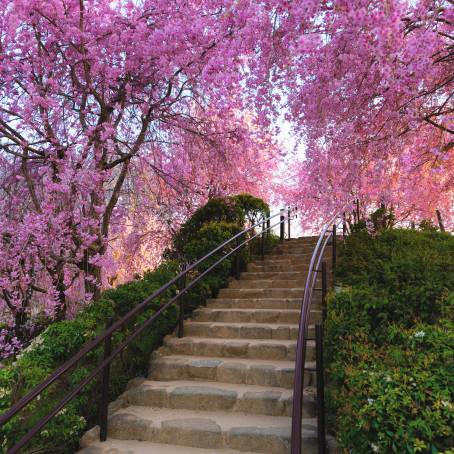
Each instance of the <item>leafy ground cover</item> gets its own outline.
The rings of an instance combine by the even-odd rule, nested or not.
[[[73,319],[53,323],[38,336],[27,348],[4,364],[0,371],[0,412],[4,412],[82,347],[85,343],[98,335],[110,321],[121,317],[176,275],[184,263],[192,263],[240,231],[251,217],[257,218],[257,206],[264,207],[262,214],[268,214],[268,207],[259,199],[249,196],[240,198],[241,204],[235,207],[235,198],[217,199],[195,212],[196,221],[189,219],[185,231],[189,237],[180,242],[177,237],[174,246],[160,266],[153,271],[145,272],[141,278],[103,293],[102,298],[90,305]],[[24,452],[34,452],[71,453],[77,450],[78,441],[82,433],[97,422],[100,391],[100,380],[92,382],[35,436]],[[24,411],[0,429],[0,441],[4,453],[40,419],[50,411],[60,399],[90,373],[102,356],[103,351],[100,347],[80,361],[77,367],[33,401]],[[177,307],[173,306],[158,319],[112,363],[110,390],[111,401],[121,393],[130,379],[147,373],[150,353],[162,343],[163,337],[175,329],[178,317]],[[186,316],[227,283],[233,267],[234,255],[219,265],[185,297]],[[113,345],[117,345],[132,333],[133,329],[144,322],[175,293],[176,288],[171,288],[150,304],[146,311],[139,315],[133,322],[114,334]],[[229,248],[212,257],[188,278],[191,279],[212,264]],[[256,251],[258,245],[256,240],[248,252],[241,255],[241,268],[245,267],[247,261]],[[226,222],[223,215],[234,210],[238,215],[235,222]],[[266,238],[266,248],[271,247],[277,239],[271,235]]]
[[[364,231],[358,232],[347,239],[341,253],[337,276],[342,288],[329,296],[326,343],[329,380],[329,404],[333,428],[344,451],[352,454],[381,453],[454,453],[454,237],[448,234],[426,231],[390,229],[373,236]]]

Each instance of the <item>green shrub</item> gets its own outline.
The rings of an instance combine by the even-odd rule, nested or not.
[[[454,447],[454,438],[452,430],[454,423],[454,406],[453,402],[454,378],[454,325],[450,322],[437,326],[421,324],[409,330],[404,330],[398,326],[392,326],[387,329],[388,342],[379,347],[367,340],[366,330],[352,337],[346,335],[335,340],[342,345],[342,352],[336,352],[328,370],[330,379],[329,396],[330,407],[336,416],[335,424],[338,440],[351,454],[363,454],[372,452],[387,453],[439,453]]]
[[[209,199],[207,203],[196,211],[189,220],[183,224],[179,232],[175,235],[174,242],[174,249],[178,252],[182,251],[186,242],[193,240],[196,236],[199,229],[205,224],[213,222],[224,222],[233,223],[243,227],[245,219],[245,214],[242,208],[237,204],[233,198],[228,197],[216,198]]]
[[[433,232],[423,232],[412,230],[393,229],[386,231],[374,238],[365,232],[360,232],[348,238],[337,268],[338,277],[344,285],[351,285],[358,291],[365,291],[374,295],[374,299],[380,298],[382,303],[375,301],[382,309],[380,317],[385,317],[388,322],[397,321],[410,327],[417,320],[432,323],[440,314],[440,300],[445,292],[454,289],[454,237],[448,234]]]
[[[232,198],[235,202],[243,211],[248,221],[252,225],[256,223],[261,219],[266,218],[270,216],[270,210],[268,204],[261,199],[246,193],[242,193],[234,196]]]
[[[454,275],[454,238],[447,234],[409,230],[387,230],[373,238],[365,232],[354,233],[348,240],[340,255],[337,277],[343,290],[330,294],[328,301],[328,318],[326,324],[326,356],[329,382],[328,393],[328,404],[333,417],[332,426],[344,451],[352,454],[381,453],[453,453],[454,443],[452,428],[454,424]]]

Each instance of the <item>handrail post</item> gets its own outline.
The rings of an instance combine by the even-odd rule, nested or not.
[[[288,211],[288,239],[292,238],[291,237],[291,210],[289,206]]]
[[[342,229],[343,239],[344,241],[347,233],[346,217],[346,213],[344,211],[343,216],[343,220]]]
[[[184,335],[184,295],[180,295],[178,299],[179,305],[179,313],[178,334],[178,338],[182,338]],[[186,274],[185,274],[179,279],[178,284],[178,291],[181,292],[186,286]],[[187,269],[187,265],[186,262],[183,266],[183,271]]]
[[[334,287],[335,283],[336,270],[337,258],[337,228],[336,224],[333,224],[332,243],[332,276],[333,278],[332,283],[332,287]]]
[[[99,437],[101,442],[106,441],[107,437],[108,415],[109,393],[110,369],[110,362],[103,368],[102,379],[101,395],[100,406],[100,433]],[[110,356],[112,348],[111,338],[111,334],[105,338],[104,343],[104,351],[103,358],[104,360]],[[112,325],[112,320],[110,319],[105,327],[108,328]]]
[[[285,233],[284,231],[285,229],[285,223],[284,225],[285,220],[284,213],[284,209],[281,209],[280,212],[281,212],[280,217],[280,242],[283,242]]]
[[[261,258],[262,262],[264,260],[265,248],[265,222],[263,222],[262,225],[261,243]]]
[[[318,443],[318,454],[326,454],[326,439],[325,416],[324,380],[323,348],[323,328],[321,324],[317,324],[315,327],[316,335],[316,373],[317,391],[316,389],[317,397],[317,421]]]
[[[235,255],[235,277],[237,280],[240,279],[240,250],[238,249]],[[237,237],[236,243],[236,247],[239,247],[240,243],[240,239],[238,238]]]
[[[271,222],[269,218],[268,218],[266,226],[267,237],[268,236],[271,234]]]
[[[322,312],[323,322],[326,318],[327,295],[328,291],[327,266],[326,261],[322,261],[321,267],[322,275]]]

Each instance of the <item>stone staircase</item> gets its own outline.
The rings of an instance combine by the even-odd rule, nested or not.
[[[290,452],[290,444],[293,378],[299,315],[308,265],[316,239],[311,237],[286,241],[279,245],[261,261],[250,263],[247,272],[241,274],[241,280],[232,280],[228,288],[222,289],[216,299],[208,300],[207,306],[194,311],[192,320],[185,321],[185,337],[167,336],[163,346],[152,354],[148,379],[140,378],[131,381],[126,391],[110,407],[108,440],[103,443],[98,442],[99,428],[91,429],[81,440],[82,454],[114,453],[129,454],[153,453],[158,454],[212,454],[259,453],[282,454]],[[315,377],[313,373],[306,373],[303,431],[304,454],[317,454],[317,440],[314,392]],[[313,324],[321,319],[320,295],[316,293],[312,312],[310,334],[314,331]],[[307,365],[314,367],[315,344],[308,342]],[[330,438],[331,453],[335,451],[333,442]]]

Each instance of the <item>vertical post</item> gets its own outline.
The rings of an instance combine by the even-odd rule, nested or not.
[[[436,213],[439,226],[440,230],[440,231],[445,232],[445,230],[442,219],[441,214],[439,210],[440,209],[436,209]]]
[[[321,324],[317,324],[315,328],[316,334],[316,370],[317,392],[317,421],[318,443],[318,454],[326,454],[326,439],[325,416],[324,380],[323,350],[323,328]]]
[[[288,239],[292,238],[291,237],[291,210],[289,206],[288,211]]]
[[[328,283],[327,266],[326,261],[322,261],[322,269],[321,267],[322,273],[322,312],[323,322],[326,318],[327,295],[328,289]]]
[[[357,217],[357,221],[359,224],[360,220],[360,204],[359,199],[356,199],[356,203]]]
[[[235,254],[235,277],[236,279],[240,279],[240,251],[239,248]],[[240,240],[241,239],[237,238],[236,242],[236,246],[237,248],[240,244]]]
[[[265,222],[263,222],[262,225],[261,243],[261,258],[262,262],[264,260],[265,248]]]
[[[281,209],[280,212],[280,242],[283,242],[284,240],[284,235],[285,223],[284,225],[285,220],[284,213],[284,209]]]
[[[182,338],[184,335],[184,295],[180,294],[178,299],[179,305],[179,313],[178,334],[178,338]],[[186,286],[186,274],[185,274],[179,279],[178,284],[178,291],[181,292]],[[187,264],[183,264],[182,271],[185,271],[187,268]]]
[[[416,222],[412,220],[410,225],[412,230],[415,230],[416,226],[415,223]]]
[[[266,224],[267,234],[268,235],[272,234],[271,233],[271,223],[270,219],[268,219]]]
[[[337,258],[337,228],[336,224],[333,225],[332,244],[332,287],[334,287],[335,283],[336,270]]]
[[[344,211],[343,216],[343,222],[342,229],[343,239],[344,241],[347,233],[346,214]]]
[[[100,412],[100,441],[102,442],[106,441],[107,437],[108,414],[109,394],[110,368],[110,363],[104,367],[102,375],[102,383],[101,392],[100,409],[99,414]],[[104,351],[103,358],[104,360],[110,356],[112,347],[111,342],[111,334],[105,338],[104,343]],[[112,323],[112,320],[109,320],[107,324],[106,328],[110,327]]]

